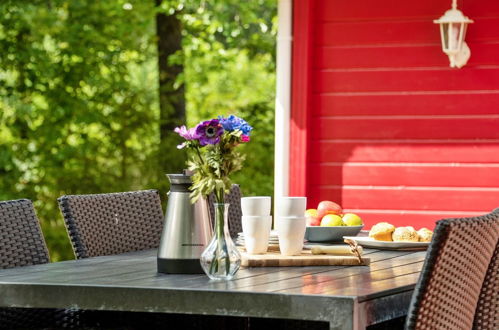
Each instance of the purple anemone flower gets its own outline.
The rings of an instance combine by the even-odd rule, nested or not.
[[[199,138],[196,132],[196,128],[187,129],[185,125],[180,126],[182,127],[178,127],[174,129],[174,132],[178,133],[180,136],[187,140],[194,140]]]
[[[202,122],[196,126],[195,130],[199,141],[201,146],[204,146],[210,144],[214,145],[220,142],[220,136],[223,134],[224,130],[218,119],[213,119],[211,120]]]

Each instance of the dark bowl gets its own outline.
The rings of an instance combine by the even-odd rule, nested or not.
[[[307,226],[305,235],[305,239],[310,242],[338,242],[343,241],[343,236],[355,236],[363,229],[364,225],[359,226],[322,226]]]

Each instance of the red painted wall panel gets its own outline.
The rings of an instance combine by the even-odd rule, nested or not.
[[[485,164],[480,163],[458,164],[424,163],[371,163],[367,162],[361,163],[349,162],[347,163],[337,162],[335,163],[315,163],[311,164],[311,171],[317,175],[310,178],[310,184],[323,186],[330,185],[340,185],[347,181],[350,185],[371,186],[381,186],[406,187],[412,186],[427,187],[432,187],[436,186],[445,187],[462,187],[464,179],[466,184],[471,187],[488,187],[493,188],[497,187],[497,180],[492,180],[492,178],[499,178],[499,165],[495,164]]]
[[[499,91],[453,91],[429,92],[425,91],[421,92],[385,92],[376,94],[370,93],[363,94],[358,92],[353,94],[341,93],[327,94],[314,94],[312,97],[312,106],[315,116],[326,116],[331,115],[344,116],[413,115],[464,115],[497,114],[499,106]],[[481,100],[477,105],[477,99]]]
[[[343,0],[327,0],[323,1],[319,1],[317,7],[317,19],[323,21],[340,21],[377,20],[381,19],[390,20],[396,20],[426,17],[433,19],[440,16],[445,11],[450,8],[451,1],[417,1],[407,2],[401,5],[399,0],[376,0],[376,4],[353,4]],[[471,12],[475,18],[480,17],[490,17],[499,16],[499,1],[489,1],[457,0],[458,8],[464,11],[467,15]]]
[[[331,140],[316,141],[314,144],[315,149],[310,158],[312,163],[326,163],[339,161],[347,165],[351,162],[367,162],[377,165],[377,162],[391,162],[403,164],[407,163],[418,163],[461,164],[474,163],[489,164],[493,167],[499,163],[499,141],[454,140],[450,141],[426,140],[393,140],[389,141],[377,140],[343,140],[337,139]],[[496,185],[499,178],[495,177],[490,178]]]
[[[306,32],[307,36],[295,34],[293,54],[293,120],[306,118],[306,124],[291,132],[293,139],[306,146],[306,155],[296,151],[291,153],[291,166],[305,168],[305,179],[295,185],[295,178],[290,181],[291,194],[309,196],[309,207],[315,207],[319,201],[329,199],[340,203],[347,210],[360,214],[369,227],[377,221],[388,221],[397,225],[434,226],[434,221],[444,217],[468,216],[487,212],[499,205],[499,0],[458,1],[458,7],[476,22],[468,28],[467,42],[471,49],[471,59],[463,69],[449,69],[448,59],[441,50],[438,26],[432,22],[450,8],[449,0],[424,0],[408,3],[395,0],[381,0],[373,2],[357,2],[338,0],[305,0],[294,2],[295,12],[294,31]],[[298,13],[308,12],[306,19]],[[300,106],[294,106],[296,98]]]
[[[446,67],[429,69],[413,68],[370,69],[360,70],[330,70],[314,71],[314,78],[315,82],[313,89],[316,93],[375,92],[438,91],[489,90],[494,86],[499,86],[499,67],[473,68],[465,68],[458,70],[450,70]]]
[[[321,117],[317,117],[311,122],[315,128],[312,133],[312,137],[318,140],[338,139],[405,139],[474,139],[479,137],[482,139],[499,139],[499,113],[498,115],[468,116],[469,117],[457,116],[454,118],[431,116],[426,117],[420,116],[406,116],[405,118],[395,117],[388,117],[374,116],[369,118],[363,117],[357,118]]]
[[[433,17],[427,17],[415,20],[395,20],[335,22],[318,22],[315,45],[323,46],[351,46],[358,47],[372,45],[392,45],[396,44],[406,46],[422,44],[440,44],[439,27],[431,21],[442,15],[443,13],[437,14]],[[479,24],[475,24],[468,29],[467,36],[474,42],[496,41],[497,27],[499,23],[499,17],[485,17],[480,19]],[[471,14],[465,13],[467,15],[476,20]],[[402,2],[399,6],[404,6]],[[355,39],[351,37],[355,35]]]
[[[435,11],[443,12],[448,9],[449,5],[442,1],[437,2],[423,1],[414,1],[406,3],[401,7],[400,0],[376,0],[376,5],[370,4],[355,5],[343,0],[327,0],[325,1],[319,1],[317,19],[324,21],[350,21],[383,19],[407,19],[423,17],[425,16],[430,17],[434,16]]]
[[[345,208],[350,209],[378,209],[403,210],[427,210],[431,211],[435,210],[448,211],[474,211],[479,212],[490,207],[491,203],[495,205],[499,188],[483,188],[465,187],[460,189],[453,187],[432,187],[434,188],[414,186],[410,187],[390,186],[356,186],[343,184],[342,186],[316,186],[312,185],[311,190],[312,196],[311,203],[315,204],[321,200],[314,197],[317,196],[328,196],[335,200],[341,200]]]
[[[421,67],[448,66],[448,58],[441,56],[442,52],[437,43],[433,44],[417,45],[408,45],[402,48],[399,46],[364,46],[360,52],[358,48],[346,47],[329,47],[315,46],[314,49],[316,56],[313,62],[314,69],[354,69],[378,67],[385,68],[412,67],[411,68]],[[471,66],[496,65],[499,54],[499,43],[489,42],[475,43],[468,43],[470,48],[473,49],[473,54],[468,63]]]

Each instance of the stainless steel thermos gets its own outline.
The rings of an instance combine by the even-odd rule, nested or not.
[[[168,199],[165,217],[165,222],[159,247],[157,260],[158,272],[163,273],[179,273],[188,274],[203,273],[200,263],[200,257],[202,253],[211,240],[213,232],[207,203],[205,199],[201,198],[194,204],[191,203],[190,196],[191,176],[186,174],[167,174],[170,184],[170,190],[168,194]]]

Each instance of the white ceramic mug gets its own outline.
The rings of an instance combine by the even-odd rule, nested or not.
[[[283,217],[303,217],[306,210],[307,197],[281,197],[279,200],[279,205],[278,216]]]
[[[279,247],[282,255],[290,256],[291,255],[299,255],[303,249],[305,232],[306,230],[306,219],[303,215],[298,217],[277,217],[276,221],[279,243]]]
[[[269,216],[271,211],[271,196],[253,196],[251,197],[241,197],[241,207],[243,216]]]
[[[249,254],[261,254],[266,253],[268,249],[269,239],[272,223],[272,216],[268,215],[264,216],[246,216],[242,215],[242,225],[244,237],[244,241],[246,250]]]

